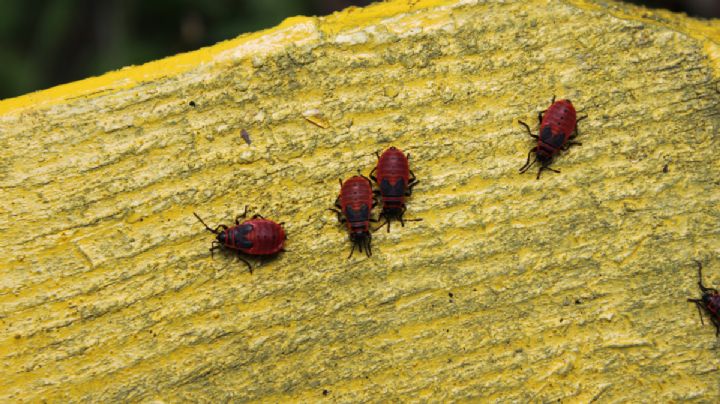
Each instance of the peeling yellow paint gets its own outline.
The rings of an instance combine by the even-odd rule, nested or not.
[[[461,1],[389,1],[320,18],[294,17],[273,28],[193,52],[0,102],[0,291],[0,401],[221,401],[310,402],[326,399],[342,402],[389,401],[714,401],[720,397],[718,343],[711,325],[702,326],[688,297],[699,297],[694,259],[705,262],[707,285],[720,285],[720,195],[718,50],[720,24],[601,0]],[[338,178],[371,171],[378,152],[393,144],[412,154],[411,165],[420,182],[409,201],[407,217],[424,219],[373,234],[373,257],[346,258],[350,247],[345,229],[328,210],[338,193]],[[245,207],[287,225],[289,251],[260,265],[251,276],[231,254],[209,255],[211,237],[191,214],[197,211],[209,224],[230,222]],[[588,119],[580,123],[580,147],[563,152],[542,179],[517,173],[533,143],[516,120],[532,121],[554,95],[571,100]]]

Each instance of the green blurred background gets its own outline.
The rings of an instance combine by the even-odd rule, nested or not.
[[[361,6],[369,4],[371,0],[160,0],[151,1],[131,0],[0,0],[0,99],[7,98],[96,75],[128,65],[138,64],[198,48],[236,37],[240,34],[274,26],[288,16],[299,15],[325,15],[352,5]],[[720,16],[720,0],[627,0],[653,7],[663,7],[707,18]]]

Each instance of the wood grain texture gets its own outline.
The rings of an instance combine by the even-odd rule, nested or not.
[[[705,262],[707,285],[720,285],[720,137],[720,24],[603,1],[544,0],[518,1],[393,1],[320,18],[295,17],[277,27],[198,51],[0,103],[0,358],[0,401],[176,401],[356,402],[481,400],[612,402],[716,401],[720,398],[718,342],[710,325],[703,326],[687,297],[699,297],[694,259]],[[350,261],[348,236],[329,209],[339,191],[338,178],[371,171],[378,151],[394,145],[412,153],[411,166],[421,181],[410,200],[407,217],[425,220],[374,234],[372,259],[356,254]],[[252,276],[232,254],[209,255],[211,237],[191,214],[197,212],[211,224],[230,222],[245,207],[287,225],[289,251],[257,268]],[[572,99],[579,112],[590,117],[579,126],[581,146],[562,153],[541,180],[517,172],[533,143],[516,120],[532,122],[553,96]],[[323,129],[304,118],[320,113],[330,126]]]

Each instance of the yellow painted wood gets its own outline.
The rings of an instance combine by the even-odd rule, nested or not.
[[[197,51],[0,102],[0,402],[229,401],[484,401],[717,402],[720,397],[718,341],[707,317],[703,326],[687,297],[699,297],[695,259],[705,262],[705,284],[720,285],[720,108],[720,23],[598,0],[457,1],[391,1],[322,18],[292,17],[279,26]],[[425,219],[373,235],[374,256],[346,258],[351,244],[329,210],[339,190],[337,179],[371,171],[375,152],[394,144],[410,153],[419,182],[405,217]],[[209,254],[212,237],[191,214],[195,211],[212,224],[229,223],[245,207],[287,224],[289,251],[257,268],[252,276],[232,254]],[[588,119],[580,124],[579,146],[562,153],[541,180],[517,172],[533,143],[516,120],[532,122],[553,96],[569,98]],[[243,141],[241,129],[248,131],[252,144]]]

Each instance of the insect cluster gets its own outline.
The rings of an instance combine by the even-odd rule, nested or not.
[[[405,198],[411,195],[413,187],[419,182],[409,168],[409,158],[399,149],[393,146],[388,149],[378,156],[378,162],[371,172],[369,177],[377,184],[379,189],[374,190],[370,179],[361,175],[351,177],[344,182],[340,180],[341,191],[335,202],[335,209],[329,209],[336,213],[340,222],[346,224],[353,244],[349,257],[351,257],[356,247],[361,251],[365,251],[368,257],[372,255],[371,242],[370,222],[377,222],[379,220],[371,217],[371,211],[377,204],[377,196],[381,198],[382,208],[380,217],[385,219],[389,233],[391,220],[398,220],[403,227],[405,221],[403,217],[406,210]],[[422,219],[411,219],[415,221]]]
[[[331,211],[335,212],[340,223],[346,225],[352,245],[348,258],[352,257],[355,249],[365,252],[368,257],[372,256],[372,233],[386,225],[389,233],[392,220],[399,221],[403,227],[406,221],[418,221],[423,219],[403,219],[407,209],[406,198],[411,196],[413,187],[419,183],[409,165],[409,156],[393,146],[377,155],[378,161],[367,178],[361,174],[340,181],[340,192]],[[549,167],[559,153],[582,143],[573,140],[579,135],[577,124],[588,116],[578,117],[572,102],[567,99],[556,100],[554,96],[547,110],[538,113],[538,135],[533,135],[529,125],[522,121],[517,121],[537,143],[528,153],[526,161],[519,171],[524,174],[536,161],[540,166],[535,179],[539,179],[543,170],[561,172]],[[219,225],[213,229],[194,213],[207,230],[216,235],[210,249],[211,253],[218,249],[234,250],[248,257],[260,258],[272,256],[284,250],[286,235],[283,225],[256,214],[251,219],[240,222],[239,218],[246,218],[247,206],[244,213],[236,218],[234,226]],[[720,336],[720,293],[717,289],[705,287],[702,281],[702,264],[698,262],[699,285],[702,294],[699,299],[687,299],[697,306],[702,322],[702,311],[706,311],[716,328],[716,335]],[[382,206],[378,218],[372,217],[372,212],[379,202]],[[373,230],[370,223],[376,223],[382,219],[386,221]],[[242,260],[252,273],[252,264],[241,256]],[[250,145],[249,137],[243,129],[243,136]],[[535,158],[531,161],[534,152]]]

